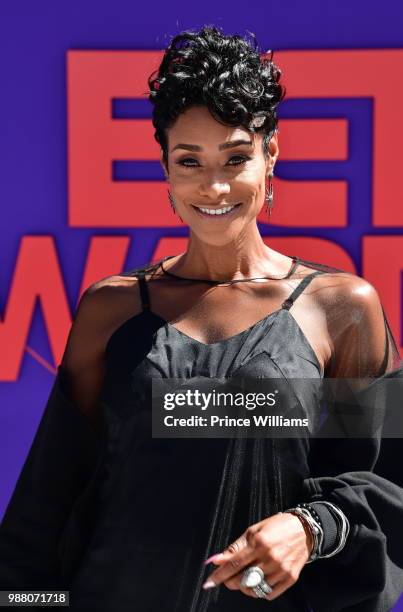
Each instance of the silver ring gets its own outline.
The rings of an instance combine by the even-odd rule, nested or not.
[[[256,566],[250,566],[244,570],[243,575],[241,581],[241,587],[251,588],[255,587],[261,583],[264,579],[264,572],[260,567]]]
[[[244,570],[241,582],[241,587],[251,588],[257,596],[261,598],[265,598],[267,594],[271,593],[273,589],[267,582],[263,571],[260,567],[256,566],[251,566]]]
[[[262,580],[262,582],[257,585],[257,589],[258,588],[265,592],[265,594],[268,594],[272,592],[273,590],[273,589],[266,580]]]
[[[268,593],[260,586],[262,585],[258,585],[252,588],[253,591],[258,598],[266,598],[266,597]]]

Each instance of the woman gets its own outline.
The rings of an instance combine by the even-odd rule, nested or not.
[[[378,611],[391,609],[403,588],[401,547],[397,545],[403,510],[403,489],[373,472],[379,453],[379,437],[287,438],[160,439],[151,437],[151,383],[152,379],[267,378],[282,378],[292,390],[296,379],[348,378],[354,380],[356,397],[370,405],[373,386],[401,375],[400,358],[375,288],[358,276],[276,252],[262,241],[256,221],[265,198],[269,215],[273,204],[272,174],[279,154],[276,108],[284,96],[278,67],[240,36],[224,36],[216,27],[204,27],[197,33],[186,32],[172,39],[156,76],[149,79],[155,137],[161,146],[161,160],[168,183],[171,207],[191,230],[186,252],[141,269],[106,278],[91,286],[82,296],[42,422],[5,517],[0,534],[0,588],[69,588],[72,609],[192,612],[263,609],[264,603],[277,611]],[[309,385],[297,401],[309,411],[316,399]],[[334,403],[334,414],[343,407],[340,395]]]

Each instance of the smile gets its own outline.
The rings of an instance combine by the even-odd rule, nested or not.
[[[206,218],[207,217],[214,218],[230,216],[235,213],[235,210],[242,204],[238,202],[238,204],[230,206],[212,209],[194,206],[194,207],[199,215]]]

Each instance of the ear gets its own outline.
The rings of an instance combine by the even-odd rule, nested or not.
[[[165,179],[169,181],[169,174],[168,169],[163,159],[163,155],[161,151],[160,157],[160,161],[165,177]]]
[[[275,164],[277,160],[279,153],[278,139],[277,130],[273,135],[269,143],[267,160],[266,163],[266,171],[267,175],[273,173]]]

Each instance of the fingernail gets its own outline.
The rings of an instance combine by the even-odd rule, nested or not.
[[[208,589],[215,587],[217,585],[211,580],[207,580],[202,586],[202,588],[207,590]]]
[[[205,566],[206,565],[209,563],[213,562],[220,560],[223,556],[222,552],[217,554],[213,555],[208,558],[208,559],[204,561]]]

